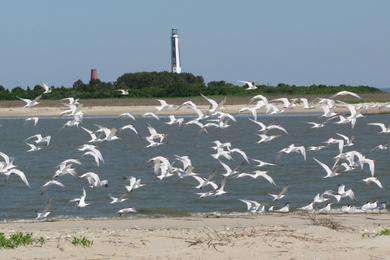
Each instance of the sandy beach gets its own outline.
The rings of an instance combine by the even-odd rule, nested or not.
[[[118,116],[123,113],[129,112],[135,116],[140,116],[147,112],[153,112],[158,115],[194,115],[195,113],[190,109],[184,107],[177,110],[175,109],[171,110],[157,111],[155,106],[147,105],[96,105],[92,104],[90,105],[84,105],[82,109],[84,116]],[[21,106],[15,107],[0,107],[0,117],[29,117],[33,116],[44,117],[60,117],[61,112],[65,110],[66,108],[59,105],[57,106],[41,106],[37,106],[32,108],[25,108]],[[300,104],[292,109],[285,109],[283,113],[322,113],[322,109],[317,107],[313,109],[304,109]],[[248,104],[236,104],[232,105],[225,105],[223,111],[229,113],[236,114],[240,114],[239,110],[244,107],[248,107]],[[367,111],[363,111],[363,114],[378,113],[386,113],[390,112],[390,108],[372,108]],[[339,106],[335,111],[341,113],[348,112],[348,109]],[[198,107],[203,111],[207,110],[209,106],[205,105],[199,105]],[[258,115],[265,114],[265,109],[263,108],[258,111]],[[372,105],[378,103],[361,103],[363,104]],[[244,112],[241,114],[248,114],[248,112]],[[281,105],[277,106],[282,109]]]
[[[194,112],[190,109],[183,107],[178,110],[174,109],[158,112],[155,107],[160,103],[154,98],[121,98],[109,99],[81,99],[82,109],[85,116],[118,116],[123,113],[129,112],[136,116],[140,116],[147,112],[153,112],[158,115],[194,115]],[[40,104],[31,108],[24,108],[24,102],[17,100],[9,101],[5,100],[0,103],[0,117],[29,117],[33,116],[44,117],[59,117],[62,111],[67,109],[63,104],[67,102],[60,100],[40,100]],[[363,102],[359,103],[371,107],[368,111],[362,110],[363,114],[378,113],[390,113],[390,107],[374,108],[371,106],[380,105],[386,105],[390,99],[390,93],[384,93],[380,94],[362,94]],[[228,96],[223,111],[228,113],[239,114],[240,109],[250,106],[250,96]],[[169,103],[179,105],[186,101],[190,100],[197,104],[202,111],[206,111],[209,107],[208,101],[201,97],[196,97],[184,98],[163,98]],[[292,109],[284,109],[284,113],[322,113],[320,106],[313,109],[304,109],[301,103]],[[317,96],[310,95],[304,96],[289,95],[288,99],[304,97],[311,101],[315,100]],[[338,98],[344,102],[355,102],[358,100],[345,97]],[[345,107],[337,107],[335,112],[349,112]],[[212,98],[219,102],[225,98],[224,96],[213,96]],[[266,96],[271,100],[283,97],[281,96]],[[265,114],[265,109],[258,110],[258,115]],[[283,109],[281,102],[278,102],[278,108]],[[329,96],[320,95],[321,98],[329,98]],[[242,114],[249,114],[245,112]]]
[[[7,234],[18,231],[31,232],[37,237],[41,236],[45,238],[45,243],[41,246],[31,246],[0,250],[0,259],[185,259],[389,259],[390,253],[390,236],[377,236],[378,232],[390,226],[390,214],[377,214],[335,215],[331,216],[319,215],[315,216],[307,215],[287,214],[289,215],[275,215],[232,217],[220,217],[214,216],[204,217],[156,218],[93,220],[64,220],[53,222],[13,222],[0,224],[0,232]],[[69,242],[74,236],[78,237],[83,236],[94,241],[90,248],[76,247]]]

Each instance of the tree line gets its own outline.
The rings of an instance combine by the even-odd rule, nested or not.
[[[190,73],[183,73],[179,74],[167,72],[138,72],[134,73],[126,73],[121,76],[114,82],[104,82],[99,80],[95,80],[85,83],[81,80],[77,80],[72,87],[57,86],[51,86],[52,92],[43,96],[44,99],[60,99],[68,97],[72,97],[85,99],[104,98],[135,97],[151,97],[155,98],[166,97],[182,97],[199,96],[201,93],[205,95],[227,95],[244,96],[261,94],[272,95],[308,95],[312,94],[319,95],[326,95],[335,93],[344,90],[352,91],[358,93],[379,93],[384,91],[377,88],[366,86],[356,86],[340,85],[336,86],[320,85],[301,86],[291,85],[281,83],[275,86],[259,84],[256,90],[247,91],[244,87],[223,81],[212,81],[206,84],[202,76],[197,76]],[[8,89],[0,85],[0,100],[14,100],[18,97],[28,98],[32,99],[43,93],[43,86],[37,85],[32,88],[16,87],[12,89]],[[128,95],[122,96],[119,89],[128,90]]]

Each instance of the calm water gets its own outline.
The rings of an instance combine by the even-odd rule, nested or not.
[[[345,184],[347,188],[353,188],[357,198],[352,204],[359,206],[369,200],[389,201],[390,195],[390,157],[387,151],[370,151],[376,145],[389,143],[390,135],[376,133],[380,129],[366,124],[370,122],[382,122],[388,125],[390,117],[386,115],[374,115],[359,119],[354,130],[347,126],[331,124],[321,129],[312,129],[302,122],[309,121],[320,121],[317,115],[283,115],[271,117],[259,117],[266,124],[274,122],[282,125],[289,131],[289,135],[285,135],[269,143],[257,144],[256,126],[245,117],[239,117],[238,122],[226,129],[210,129],[208,134],[198,134],[198,128],[194,126],[179,128],[166,125],[167,117],[161,120],[137,118],[135,122],[128,119],[108,118],[85,118],[82,125],[90,129],[95,129],[94,123],[110,127],[120,127],[128,123],[133,123],[143,137],[146,133],[146,123],[149,123],[160,132],[168,133],[168,140],[165,145],[155,148],[144,149],[145,143],[130,131],[124,131],[118,134],[123,140],[105,143],[98,145],[106,161],[98,168],[91,157],[83,157],[81,166],[76,167],[79,173],[90,171],[98,173],[102,179],[108,179],[109,184],[107,188],[89,189],[86,180],[65,176],[58,179],[65,184],[66,189],[51,186],[45,194],[40,195],[41,187],[54,174],[56,165],[63,160],[71,158],[80,158],[81,154],[76,148],[89,140],[89,135],[79,128],[60,129],[65,121],[61,119],[51,118],[41,119],[36,127],[24,124],[24,119],[0,119],[0,151],[15,157],[15,163],[26,175],[32,188],[28,188],[14,175],[7,181],[4,176],[0,176],[0,218],[5,219],[35,218],[35,212],[43,209],[49,197],[53,199],[52,217],[114,217],[117,210],[127,207],[135,207],[141,215],[179,215],[208,212],[246,212],[246,206],[237,199],[251,199],[271,204],[278,208],[288,201],[292,208],[300,207],[309,203],[317,193],[330,189],[337,190],[337,184]],[[210,147],[212,141],[217,140],[224,142],[230,141],[234,147],[243,149],[251,158],[274,162],[278,151],[292,143],[306,146],[319,145],[330,137],[337,138],[336,132],[356,137],[355,146],[345,148],[344,151],[357,150],[376,161],[376,174],[386,189],[381,190],[377,187],[365,184],[362,179],[369,176],[368,169],[358,170],[333,178],[322,179],[326,172],[311,158],[315,157],[328,165],[334,164],[332,158],[338,154],[337,145],[332,145],[325,149],[317,152],[308,152],[307,162],[298,154],[283,155],[278,161],[278,166],[268,167],[269,173],[274,179],[278,186],[274,187],[263,179],[254,180],[249,178],[229,179],[226,188],[228,194],[215,198],[199,199],[196,193],[200,191],[193,188],[198,183],[192,178],[183,178],[172,177],[160,181],[153,174],[152,165],[147,160],[158,155],[167,156],[172,163],[175,155],[189,155],[197,172],[206,177],[216,166],[219,172],[223,171],[218,162],[209,155],[214,151]],[[129,176],[140,178],[147,185],[130,194],[128,201],[120,204],[109,205],[109,194],[117,196],[125,191],[124,186],[127,182],[122,178]],[[37,152],[28,153],[24,139],[38,133],[52,136],[51,145],[45,149]],[[87,200],[91,205],[78,210],[69,200],[80,196],[84,186],[87,191]],[[277,193],[285,186],[290,186],[286,198],[273,204],[268,193]],[[243,159],[237,154],[228,164],[233,167],[241,165]],[[255,170],[254,164],[241,166],[240,170],[246,172]],[[337,207],[351,202],[344,198]],[[279,134],[279,130],[270,133]]]

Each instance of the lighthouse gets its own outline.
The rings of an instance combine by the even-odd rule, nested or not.
[[[180,74],[182,69],[181,68],[180,50],[179,45],[179,37],[177,29],[173,28],[175,29],[172,29],[171,42],[171,69],[172,73],[176,73]]]

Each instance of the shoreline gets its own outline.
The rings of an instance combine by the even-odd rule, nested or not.
[[[243,217],[182,217],[123,219],[89,220],[69,220],[38,222],[13,222],[0,224],[0,231],[7,235],[18,231],[32,232],[34,237],[42,237],[46,240],[42,247],[32,246],[1,250],[0,255],[3,259],[15,258],[20,259],[46,259],[50,258],[71,259],[213,259],[292,259],[333,259],[340,257],[347,259],[385,259],[390,253],[390,236],[377,236],[382,229],[390,227],[390,214],[344,214],[340,215],[278,214],[276,215],[251,215]],[[91,248],[75,247],[70,242],[73,237],[85,237],[93,242]],[[332,248],[331,255],[328,248]]]
[[[105,117],[103,116],[118,117],[123,113],[129,112],[135,116],[141,116],[147,112],[153,112],[157,115],[168,116],[168,115],[185,116],[192,116],[196,114],[190,109],[186,108],[182,108],[178,110],[165,110],[160,112],[156,110],[155,106],[86,106],[82,108],[85,117]],[[60,113],[66,109],[66,108],[60,106],[54,107],[46,107],[37,105],[39,106],[31,108],[17,107],[0,107],[0,118],[27,117],[37,116],[38,117],[60,117]],[[299,105],[292,109],[286,109],[282,114],[289,114],[293,113],[298,114],[322,113],[322,108],[306,109]],[[240,113],[239,110],[244,107],[249,106],[246,104],[242,104],[238,105],[225,105],[223,111],[229,113],[236,115],[247,115],[250,113]],[[381,108],[383,109],[374,108],[362,114],[379,114],[390,113],[390,108]],[[335,108],[335,112],[340,113],[348,112],[347,108]],[[207,111],[208,107],[207,105],[200,105],[199,108],[203,111]],[[265,116],[264,108],[259,110],[258,115],[261,116]],[[379,104],[377,103],[361,103],[364,104]],[[277,106],[281,109],[281,105]]]

